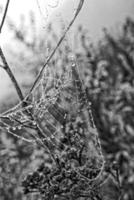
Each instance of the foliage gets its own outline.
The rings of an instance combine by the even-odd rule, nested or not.
[[[133,173],[134,169],[133,156],[133,86],[133,53],[134,37],[133,33],[134,27],[134,23],[131,19],[127,19],[123,26],[121,34],[116,38],[115,38],[105,30],[105,38],[97,45],[97,48],[89,44],[89,42],[83,29],[80,27],[78,31],[77,38],[80,44],[79,51],[74,52],[79,68],[80,74],[84,83],[86,99],[88,97],[88,102],[92,101],[93,114],[96,126],[99,132],[99,136],[101,137],[101,143],[106,162],[102,169],[98,158],[98,154],[93,157],[87,158],[90,154],[92,149],[88,153],[88,147],[86,143],[87,135],[83,134],[86,126],[85,119],[80,122],[72,118],[64,124],[63,122],[61,131],[62,135],[56,143],[56,152],[54,152],[54,158],[56,162],[53,163],[51,159],[48,159],[46,150],[43,163],[23,180],[22,184],[25,194],[30,193],[37,192],[41,195],[43,199],[100,199],[108,200],[109,199],[118,199],[120,192],[120,182],[121,180],[122,192],[122,200],[129,200],[133,199],[133,186],[134,182]],[[65,66],[69,65],[69,61],[68,56],[71,51],[67,43],[61,46],[51,61],[50,65],[53,70],[58,69],[65,71]],[[32,51],[33,55],[38,55],[32,45],[28,45],[22,38],[17,37],[26,47]],[[53,29],[49,29],[52,36],[50,43],[49,50],[53,49],[53,40],[55,40],[55,34],[53,33]],[[83,90],[80,85],[80,91],[75,88],[78,97],[79,95],[83,95]],[[120,180],[119,182],[118,166],[112,161],[116,161],[119,165],[120,173]],[[32,160],[32,156],[36,153],[31,151],[31,155],[27,155],[26,157]],[[81,84],[80,79],[75,77],[75,81]],[[28,168],[28,163],[22,159],[25,164],[25,168]],[[19,166],[24,168],[23,164],[20,164],[21,155],[19,161]],[[90,128],[89,133],[91,134],[93,128],[95,127]],[[22,149],[21,144],[17,149]],[[40,58],[37,63],[40,65]],[[59,111],[59,107],[55,108]],[[17,143],[15,139],[15,147]],[[25,144],[23,148],[27,148]],[[22,172],[20,168],[18,172]],[[24,129],[21,133],[24,134]],[[37,152],[39,147],[36,147]],[[40,97],[36,94],[38,99]],[[52,114],[55,114],[53,110]],[[14,187],[12,184],[12,190]]]

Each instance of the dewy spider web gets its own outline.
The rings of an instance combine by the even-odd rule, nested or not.
[[[43,0],[36,0],[37,5],[41,16],[44,20],[45,22],[48,18],[50,14],[53,10],[53,9],[58,7],[61,2],[61,0],[55,0],[57,1],[49,0],[45,1],[45,4]]]
[[[51,70],[47,66],[44,73],[42,78],[32,93],[23,100],[23,101],[13,108],[4,113],[0,116],[0,125],[12,134],[16,135],[18,138],[19,134],[20,133],[24,131],[22,129],[28,128],[33,130],[36,129],[37,121],[40,126],[44,126],[47,127],[47,123],[51,125],[51,134],[50,131],[46,127],[45,131],[46,131],[44,136],[50,137],[53,132],[53,135],[56,134],[57,128],[57,124],[56,122],[60,121],[61,126],[63,124],[65,112],[64,109],[56,107],[58,104],[56,106],[58,96],[62,87],[63,87],[68,83],[69,79],[66,77],[70,74],[65,75],[65,77],[55,78],[57,77],[52,76]],[[32,134],[26,134],[25,139],[25,140],[33,142],[33,140],[31,140],[31,137],[37,139],[37,136]],[[58,118],[57,120],[57,116],[58,114]],[[46,135],[49,134],[48,136]]]
[[[53,151],[58,149],[58,144],[60,139],[63,135],[62,129],[67,123],[72,122],[76,122],[82,121],[84,125],[84,131],[86,147],[87,160],[89,160],[86,165],[90,164],[92,158],[96,160],[99,164],[98,167],[102,172],[104,161],[99,140],[97,131],[93,121],[91,110],[91,106],[86,96],[85,90],[80,77],[75,59],[72,59],[69,66],[67,66],[67,70],[59,76],[55,74],[53,69],[50,66],[45,68],[44,73],[41,79],[36,87],[31,94],[26,97],[21,103],[1,115],[0,116],[0,126],[7,131],[15,136],[20,138],[28,142],[39,142],[45,146]],[[38,133],[37,128],[41,131],[41,135]]]

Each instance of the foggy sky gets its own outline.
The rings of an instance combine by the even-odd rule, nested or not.
[[[93,41],[97,36],[97,39],[100,35],[103,27],[117,29],[120,23],[122,23],[127,16],[131,16],[134,17],[134,0],[85,0],[84,5],[75,22],[75,25],[81,24],[88,28],[90,34],[91,34]],[[74,8],[78,5],[79,0],[66,0],[61,10],[62,10],[62,16],[65,21],[71,19]],[[54,16],[52,21],[56,20],[55,16]]]

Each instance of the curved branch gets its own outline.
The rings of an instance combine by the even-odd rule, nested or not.
[[[66,29],[64,33],[60,39],[56,46],[50,55],[47,59],[46,63],[44,64],[41,70],[37,76],[34,82],[32,87],[31,88],[29,93],[30,93],[32,92],[39,81],[42,75],[45,68],[48,64],[58,48],[62,42],[66,35],[69,30],[74,22],[79,13],[82,8],[84,1],[85,0],[80,0],[80,1],[77,8],[76,12],[73,18]]]
[[[4,12],[0,25],[0,34],[2,32],[2,28],[4,24],[7,13],[9,5],[10,0],[7,0],[7,1]]]

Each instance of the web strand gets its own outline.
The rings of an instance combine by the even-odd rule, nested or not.
[[[97,179],[101,174],[104,167],[104,159],[102,153],[100,142],[97,130],[94,123],[91,110],[91,105],[86,95],[83,83],[80,77],[77,64],[74,58],[70,61],[70,69],[68,66],[67,72],[63,75],[57,79],[55,74],[50,72],[52,71],[48,68],[46,68],[42,77],[42,78],[32,93],[28,96],[20,103],[13,108],[4,113],[0,117],[0,126],[16,137],[28,142],[38,143],[42,146],[47,149],[50,154],[54,155],[54,152],[59,151],[60,138],[64,136],[62,129],[68,123],[77,124],[79,121],[83,123],[84,128],[83,137],[85,141],[87,161],[86,165],[91,162],[91,157],[98,161],[97,167],[98,171],[98,175],[94,178],[90,179],[90,181]],[[79,168],[77,172],[84,176],[82,173],[82,168]],[[37,127],[39,131],[40,129],[40,134],[36,133]]]

